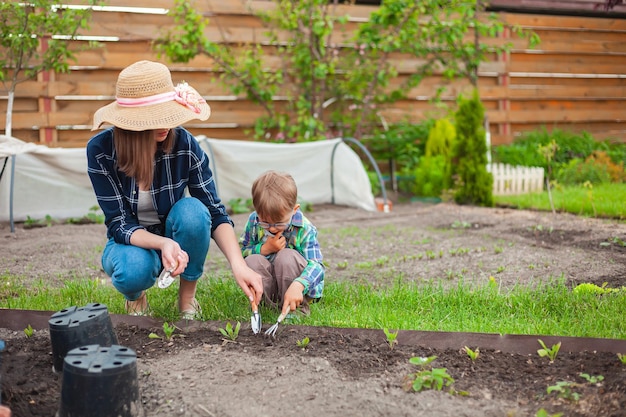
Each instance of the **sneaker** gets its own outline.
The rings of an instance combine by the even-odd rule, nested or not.
[[[193,298],[190,306],[185,310],[181,311],[182,317],[182,319],[187,320],[191,320],[202,319],[202,309],[200,305],[197,300]]]

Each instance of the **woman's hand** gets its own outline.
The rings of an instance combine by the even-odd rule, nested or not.
[[[163,243],[160,248],[163,267],[166,270],[171,271],[171,276],[177,276],[184,272],[189,262],[189,255],[183,250],[182,250],[178,243],[171,239],[165,238]]]

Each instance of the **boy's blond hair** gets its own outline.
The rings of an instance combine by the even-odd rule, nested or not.
[[[252,186],[252,199],[254,207],[257,213],[263,220],[271,222],[277,222],[284,220],[284,216],[292,211],[297,203],[297,186],[292,176],[287,173],[270,170],[260,175],[254,182]]]

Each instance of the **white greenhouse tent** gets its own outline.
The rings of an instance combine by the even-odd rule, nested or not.
[[[292,144],[282,144],[246,141],[215,139],[199,136],[198,140],[210,159],[220,197],[227,206],[231,199],[249,199],[252,181],[261,173],[269,169],[288,172],[293,176],[298,186],[300,199],[310,204],[323,204],[328,203],[355,207],[374,212],[376,208],[369,178],[360,158],[354,150],[342,139]],[[16,138],[0,135],[0,221],[13,223],[50,216],[56,220],[85,216],[97,203],[88,177],[85,148],[55,148],[24,142]]]

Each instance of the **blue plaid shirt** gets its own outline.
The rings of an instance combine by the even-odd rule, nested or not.
[[[214,179],[209,166],[209,159],[192,134],[181,127],[175,129],[176,137],[171,154],[165,154],[161,149],[157,150],[155,157],[154,179],[150,191],[154,205],[162,224],[174,204],[185,196],[185,190],[188,189],[190,195],[200,200],[209,209],[212,220],[212,231],[221,224],[228,223],[233,224],[216,192]],[[144,227],[139,224],[137,212],[139,189],[135,179],[118,170],[116,154],[113,139],[113,127],[96,134],[90,139],[86,147],[89,176],[99,204],[105,216],[105,223],[107,227],[107,236],[122,244],[130,244],[130,238],[133,232]]]
[[[287,240],[287,247],[298,251],[308,262],[300,276],[294,280],[304,285],[304,294],[312,298],[319,298],[323,295],[325,267],[322,261],[322,255],[317,237],[317,229],[303,214],[299,208],[292,217],[291,224],[283,233]],[[261,247],[267,238],[265,230],[258,225],[259,219],[255,211],[250,215],[239,241],[244,258],[252,254],[260,254]],[[268,255],[268,260],[273,255]]]

